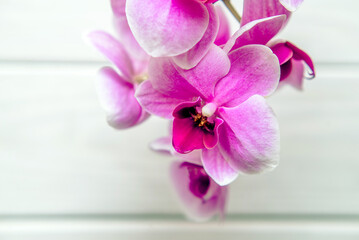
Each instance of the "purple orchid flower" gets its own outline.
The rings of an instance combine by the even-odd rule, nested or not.
[[[172,163],[170,173],[173,186],[186,215],[193,220],[200,221],[204,221],[209,219],[218,214],[223,218],[225,214],[225,210],[227,201],[228,190],[228,186],[220,186],[214,181],[210,177],[205,171],[201,163],[201,157],[199,149],[187,154],[181,154],[175,151],[172,145],[172,136],[160,138],[151,143],[151,148],[156,151],[170,154],[180,160]]]
[[[190,218],[197,221],[204,221],[209,219],[218,213],[222,218],[224,217],[228,191],[228,186],[220,186],[209,177],[202,166],[187,162],[178,162],[176,161],[171,164],[171,178],[177,194],[183,206],[186,215]]]
[[[102,106],[105,110],[107,114],[107,120],[109,125],[117,129],[122,129],[131,127],[140,124],[150,116],[139,104],[134,95],[138,83],[148,77],[141,72],[136,72],[133,62],[124,48],[117,40],[107,33],[100,31],[94,31],[89,34],[88,37],[93,44],[116,66],[120,73],[119,75],[112,67],[105,67],[99,70],[99,76],[96,80],[95,84],[99,99]]]
[[[266,103],[263,97],[271,94],[278,86],[280,70],[277,58],[268,47],[259,45],[245,46],[234,51],[228,55],[219,47],[212,45],[208,52],[195,68],[188,70],[183,70],[176,65],[171,58],[152,58],[149,65],[149,80],[142,83],[135,93],[140,103],[148,112],[166,118],[173,119],[173,146],[178,153],[187,153],[197,149],[201,149],[201,157],[203,166],[209,176],[221,186],[228,184],[236,178],[239,172],[254,173],[273,168],[277,165],[279,156],[279,137],[277,121],[271,109]]]
[[[302,50],[297,47],[293,44],[287,41],[281,40],[269,43],[268,45],[272,50],[273,52],[278,58],[281,68],[280,87],[284,84],[289,84],[297,89],[302,90],[303,86],[303,80],[306,76],[305,75],[304,63],[308,66],[311,71],[308,74],[307,78],[314,78],[315,76],[314,65],[309,55]]]
[[[118,40],[109,34],[102,31],[95,31],[89,34],[88,37],[92,44],[112,62],[113,62],[121,74],[119,75],[112,69],[108,67],[104,68],[99,71],[99,77],[96,82],[97,91],[102,107],[106,110],[107,114],[108,123],[115,128],[120,129],[126,128],[138,125],[148,118],[149,114],[142,109],[133,95],[138,84],[147,78],[147,69],[150,56],[143,50],[135,39],[129,27],[125,12],[126,0],[111,0],[111,4],[114,16],[114,23],[116,32],[119,37]],[[206,31],[215,31],[216,33],[214,41],[218,44],[222,44],[229,39],[229,25],[224,13],[219,7],[215,7],[215,10],[211,12],[211,20],[216,19],[214,26]],[[177,64],[181,65],[181,61],[185,64],[194,60],[191,64],[196,64],[199,60],[205,49],[200,47],[202,41],[191,50],[174,58]],[[218,11],[218,16],[214,13]],[[217,35],[218,27],[220,30]],[[201,54],[196,53],[201,52]]]
[[[260,44],[269,46],[277,56],[280,62],[281,68],[281,74],[280,85],[289,84],[300,90],[302,87],[305,74],[305,66],[308,66],[309,70],[309,78],[315,78],[315,72],[314,65],[308,54],[291,43],[283,40],[271,41],[285,25],[291,13],[277,0],[258,1],[256,0],[245,0],[244,2],[243,23],[245,23],[228,41],[223,48],[227,53],[249,44]]]
[[[110,125],[117,129],[122,129],[131,127],[140,124],[150,116],[139,104],[134,96],[135,90],[138,84],[147,78],[147,70],[150,57],[142,50],[134,38],[127,23],[125,12],[125,0],[112,0],[111,3],[114,14],[115,28],[118,34],[121,36],[120,41],[104,31],[94,31],[89,34],[88,38],[93,45],[117,67],[119,74],[112,67],[104,67],[99,72],[99,76],[96,81],[96,88],[100,102],[107,114],[107,120]]]
[[[143,50],[135,39],[129,27],[125,11],[126,0],[111,0],[111,5],[113,13],[113,19],[114,25],[118,39],[121,44],[126,47],[127,52],[133,61],[132,62],[134,66],[135,71],[139,73],[148,71],[147,70],[149,58],[149,55]]]
[[[219,26],[219,18],[212,3],[216,1],[182,0],[153,0],[149,1],[135,0],[127,0],[126,5],[126,13],[129,25],[132,31],[134,36],[142,48],[150,55],[154,57],[174,57],[174,62],[184,69],[189,69],[195,66],[207,52],[211,45],[215,41]]]

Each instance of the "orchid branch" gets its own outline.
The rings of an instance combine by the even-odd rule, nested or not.
[[[229,10],[239,23],[240,23],[241,19],[241,17],[231,3],[230,0],[222,0],[225,5],[227,8]]]

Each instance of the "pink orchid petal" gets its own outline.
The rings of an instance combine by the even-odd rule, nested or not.
[[[181,154],[175,151],[174,156],[181,160],[195,164],[202,166],[201,157],[201,150],[193,150],[192,152],[185,154]]]
[[[131,57],[134,70],[136,74],[140,74],[144,72],[147,68],[150,57],[139,45],[135,39],[129,27],[126,19],[122,19],[116,18],[114,19],[115,29],[117,30],[120,42],[125,46],[128,51],[130,57]]]
[[[207,53],[197,66],[189,70],[184,70],[175,65],[170,58],[152,58],[149,64],[149,78],[154,88],[163,94],[177,98],[187,99],[200,96],[204,99],[208,99],[213,97],[214,87],[218,80],[220,79],[228,73],[230,66],[230,62],[225,52],[219,47],[213,44],[212,45]]]
[[[111,7],[114,15],[119,18],[123,17],[126,18],[125,13],[126,0],[111,0]]]
[[[244,0],[243,7],[243,15],[241,21],[241,26],[243,26],[248,23],[255,20],[274,16],[283,14],[287,16],[286,20],[283,24],[283,28],[285,26],[289,19],[291,15],[291,12],[286,9],[279,1],[280,0]]]
[[[262,19],[255,20],[241,27],[228,41],[222,49],[227,53],[231,51],[239,48],[246,45],[253,44],[259,44],[264,45],[274,37],[281,29],[286,17],[285,15],[276,16]]]
[[[269,47],[278,58],[280,66],[281,65],[289,61],[293,56],[293,52],[291,48],[287,46],[285,42],[281,42]]]
[[[111,62],[115,64],[115,65],[125,78],[127,81],[132,82],[132,76],[134,75],[134,71],[131,60],[122,44],[117,40],[107,33],[102,31],[95,31],[88,34],[88,38],[97,49],[108,58]]]
[[[174,155],[175,151],[172,145],[172,136],[165,136],[167,137],[162,137],[155,140],[150,143],[150,148],[155,151],[160,152],[168,153],[169,154]]]
[[[201,150],[195,150],[189,153],[185,154],[181,154],[175,151],[175,150],[172,144],[172,136],[168,136],[166,137],[162,137],[158,139],[157,139],[150,143],[150,148],[155,151],[164,153],[169,154],[173,156],[182,161],[190,162],[191,163],[202,166],[201,157]]]
[[[229,73],[220,81],[218,83],[215,89],[215,97],[214,101],[219,106],[223,105],[227,107],[231,107],[236,106],[245,101],[251,96],[256,94],[264,96],[267,96],[274,92],[278,85],[280,74],[280,69],[278,59],[269,48],[261,45],[249,45],[238,49],[230,53],[229,57],[232,63]]]
[[[146,70],[148,63],[149,59],[149,55],[141,48],[135,39],[129,27],[126,16],[125,12],[125,8],[126,0],[111,0],[111,4],[114,15],[114,19],[113,19],[116,31],[120,42],[125,46],[128,51],[129,56],[132,58],[133,67],[136,74],[141,74]]]
[[[235,180],[238,175],[238,171],[233,169],[225,159],[220,151],[219,147],[218,146],[212,149],[203,149],[202,152],[202,160],[203,166],[208,175],[218,184],[221,186],[223,186],[227,185]]]
[[[198,91],[203,99],[209,99],[213,98],[214,88],[218,81],[226,75],[229,71],[231,65],[228,57],[226,53],[219,47],[213,44],[212,44],[204,58],[199,62],[197,66],[189,70],[184,70],[177,67],[177,71],[183,76],[186,81]]]
[[[227,187],[221,187],[217,185],[214,181],[210,179],[209,188],[206,195],[204,199],[198,197],[194,195],[190,189],[191,180],[190,178],[188,169],[179,162],[173,162],[171,166],[171,176],[173,185],[176,192],[187,216],[192,219],[198,221],[204,221],[209,219],[218,213],[222,215],[224,214],[224,210],[227,197]]]
[[[228,185],[226,186],[221,186],[220,191],[221,191],[218,199],[219,217],[222,221],[223,220],[225,219],[225,215],[227,207],[229,186]]]
[[[302,90],[303,88],[303,82],[305,69],[304,68],[304,62],[300,60],[291,59],[290,62],[290,67],[291,65],[290,71],[285,77],[283,74],[283,80],[281,76],[281,80],[279,84],[279,87],[281,87],[286,84],[292,85],[295,88],[299,90]]]
[[[229,39],[231,35],[230,30],[230,24],[226,14],[225,13],[221,6],[217,5],[215,7],[217,13],[219,17],[219,28],[217,36],[214,43],[218,46],[225,44]]]
[[[128,119],[122,112],[121,114],[109,115],[107,117],[107,121],[110,126],[116,129],[124,129],[135,126],[142,123],[143,121],[147,120],[150,116],[146,111],[142,110],[140,113],[140,115],[137,120],[132,124],[129,123],[131,122],[126,119]]]
[[[287,78],[290,74],[291,74],[293,65],[291,60],[289,60],[289,61],[285,63],[280,66],[281,68],[280,82]]]
[[[293,12],[294,11],[302,4],[303,0],[279,0],[282,5],[288,10]]]
[[[310,69],[309,76],[309,78],[314,78],[315,76],[315,71],[314,64],[312,60],[308,54],[290,42],[288,42],[287,40],[286,45],[293,50],[294,54],[293,53],[293,58],[297,60],[303,60]]]
[[[165,95],[170,96],[175,98],[179,98],[186,99],[191,98],[194,96],[198,96],[200,95],[196,89],[190,85],[186,79],[182,76],[180,74],[174,65],[170,58],[152,58],[149,63],[149,70],[148,72],[150,81],[151,81],[153,88]]]
[[[151,82],[148,80],[139,85],[136,91],[135,95],[138,101],[145,110],[150,113],[158,116],[170,119],[172,118],[172,113],[176,106],[184,100],[171,97],[162,94],[153,88]]]
[[[219,145],[225,158],[233,169],[248,173],[256,173],[272,169],[278,164],[279,158],[279,129],[277,121],[271,109],[266,103],[264,98],[258,95],[254,95],[239,106],[232,108],[219,108],[219,113],[225,122],[220,129],[220,138]]]
[[[153,0],[149,1],[137,0],[127,0],[126,5],[126,12],[129,25],[136,39],[142,48],[150,55],[154,57],[175,56],[183,53],[192,48],[195,44],[201,40],[207,28],[209,21],[209,14],[204,4],[198,1],[188,0]]]
[[[192,68],[198,64],[201,59],[205,56],[211,46],[214,42],[218,32],[219,26],[219,19],[214,7],[211,3],[206,5],[209,15],[209,23],[207,29],[202,38],[196,45],[189,50],[182,54],[173,57],[173,61],[180,67],[184,69],[188,69]]]
[[[132,59],[132,63],[134,71],[136,76],[140,76],[142,75],[144,76],[148,74],[148,68],[150,57],[149,57],[146,59],[140,60],[133,58]],[[131,56],[132,57],[132,53]]]
[[[96,88],[99,98],[101,104],[107,113],[108,119],[109,124],[115,128],[120,129],[127,128],[133,126],[142,122],[150,116],[141,108],[134,95],[135,90],[133,85],[129,83],[115,72],[112,68],[106,67],[100,70],[99,75],[96,81]]]

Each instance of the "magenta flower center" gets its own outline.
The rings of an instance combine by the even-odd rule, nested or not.
[[[185,102],[176,107],[173,113],[174,118],[173,125],[173,145],[176,151],[180,153],[187,153],[195,149],[212,148],[218,143],[218,137],[217,130],[223,121],[216,117],[217,106],[213,103],[208,103],[203,106],[202,102],[199,98],[195,103],[191,102]]]
[[[199,127],[203,130],[207,132],[213,132],[215,125],[214,123],[209,122],[208,117],[206,116],[204,116],[200,113],[198,113],[195,107],[190,107],[192,108],[185,108],[181,111],[183,118],[191,118],[193,122],[193,126],[195,127]]]
[[[205,172],[203,168],[203,167],[193,164],[186,162],[185,162],[180,166],[182,167],[186,167],[189,175],[189,180],[190,180],[189,184],[189,188],[192,193],[197,197],[203,199],[204,197],[207,193],[210,185],[210,181],[209,177]]]

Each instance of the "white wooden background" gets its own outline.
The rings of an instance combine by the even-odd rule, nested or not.
[[[318,75],[314,81],[305,81],[305,92],[298,92],[290,88],[284,88],[269,99],[279,119],[281,130],[281,163],[277,169],[264,175],[240,176],[231,187],[227,222],[201,224],[188,223],[183,217],[170,185],[167,170],[171,159],[151,152],[147,147],[151,140],[166,134],[166,122],[155,117],[136,128],[124,131],[116,131],[106,125],[104,114],[97,101],[93,84],[97,69],[109,63],[92,48],[84,44],[83,35],[91,29],[111,29],[111,13],[108,1],[97,0],[57,1],[35,0],[0,0],[0,239],[169,239],[200,238],[219,239],[359,239],[359,46],[359,31],[358,2],[353,0],[307,0],[293,17],[287,28],[281,35],[309,52],[315,61]],[[239,7],[242,1],[233,0]]]

